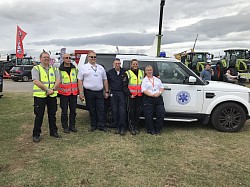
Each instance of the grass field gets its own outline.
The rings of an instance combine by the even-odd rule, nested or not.
[[[145,130],[142,126],[142,132],[137,136],[133,136],[128,133],[124,137],[110,133],[105,133],[97,131],[93,133],[88,132],[89,124],[88,112],[77,110],[77,125],[78,133],[63,134],[60,122],[60,110],[58,110],[57,121],[59,132],[63,137],[59,139],[55,139],[49,136],[47,117],[45,117],[42,132],[42,139],[40,143],[32,143],[32,132],[34,116],[33,111],[33,99],[30,93],[15,93],[5,92],[0,102],[0,186],[30,186],[34,187],[43,186],[92,186],[96,187],[103,186],[120,186],[164,187],[171,186],[194,186],[201,187],[205,186],[226,187],[250,186],[250,121],[239,133],[224,133],[218,132],[211,127],[195,123],[165,123],[162,135],[156,136],[145,134]]]

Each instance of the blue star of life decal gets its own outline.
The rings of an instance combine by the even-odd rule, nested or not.
[[[177,93],[176,98],[177,102],[182,105],[185,105],[189,103],[191,99],[191,98],[190,94],[186,91],[181,91]]]

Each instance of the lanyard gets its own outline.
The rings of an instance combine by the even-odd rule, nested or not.
[[[148,77],[148,79],[151,83],[154,89],[154,78],[153,76],[153,81],[151,81]]]
[[[96,74],[97,68],[97,66],[95,66],[95,69],[92,65],[91,67],[92,69]]]

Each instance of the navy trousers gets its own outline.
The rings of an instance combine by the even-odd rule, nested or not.
[[[163,124],[165,115],[165,110],[162,96],[156,97],[158,98],[150,97],[145,95],[144,98],[143,110],[145,118],[145,123],[147,128],[147,132],[150,133],[157,133],[162,131]],[[153,118],[153,117],[157,117],[156,118],[155,124]]]
[[[113,91],[112,89],[111,93],[111,97],[110,95],[111,100],[112,116],[114,121],[114,125],[118,128],[116,129],[122,130],[120,129],[125,129],[126,119],[126,106],[125,95],[123,91]]]
[[[97,91],[93,91],[88,89],[84,89],[84,94],[85,96],[87,109],[89,110],[90,117],[91,123],[91,127],[102,129],[105,127],[104,114],[104,99],[103,90]]]

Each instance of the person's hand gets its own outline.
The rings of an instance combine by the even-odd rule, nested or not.
[[[109,96],[109,93],[106,92],[104,96],[106,100]]]
[[[135,98],[135,96],[134,95],[130,95],[130,98]]]
[[[50,95],[54,93],[54,90],[52,89],[48,89],[47,91],[47,95]]]
[[[82,101],[86,100],[85,99],[84,95],[82,94],[84,93],[80,93],[79,95],[79,99]]]

